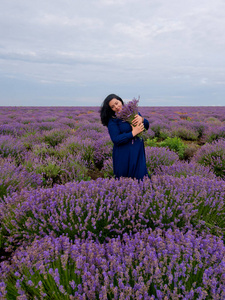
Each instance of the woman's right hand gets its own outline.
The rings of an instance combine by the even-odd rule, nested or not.
[[[132,127],[132,133],[133,137],[142,132],[143,130],[144,132],[144,124],[142,123],[135,126],[131,125]]]

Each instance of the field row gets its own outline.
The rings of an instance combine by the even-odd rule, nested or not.
[[[100,124],[99,109],[95,107],[72,107],[22,108],[3,107],[0,116],[0,295],[0,299],[178,299],[225,299],[225,163],[225,107],[140,107],[141,114],[149,120],[150,128],[144,134],[147,167],[151,180],[147,176],[142,182],[129,178],[115,179],[113,175],[112,156],[112,145],[107,128]]]

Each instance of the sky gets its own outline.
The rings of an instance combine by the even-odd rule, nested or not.
[[[225,106],[225,0],[219,0],[40,0],[36,1],[26,0],[1,0],[0,5],[0,106],[100,106],[107,95],[113,93],[119,95],[125,102],[140,97],[139,106]]]

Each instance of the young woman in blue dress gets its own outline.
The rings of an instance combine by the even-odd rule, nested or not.
[[[149,124],[148,120],[142,117],[140,113],[137,114],[131,124],[122,120],[117,118],[115,113],[120,111],[124,103],[122,99],[118,96],[114,94],[109,94],[105,99],[102,104],[100,111],[101,121],[103,125],[108,127],[108,131],[110,136],[113,143],[113,169],[115,178],[126,177],[130,177],[134,179],[142,180],[145,176],[149,177],[146,165],[146,161],[144,145],[143,139],[135,137],[145,129],[147,130],[149,128]]]

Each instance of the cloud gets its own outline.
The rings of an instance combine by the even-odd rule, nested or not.
[[[225,41],[223,37],[225,28],[225,3],[221,0],[191,0],[186,2],[177,0],[141,0],[137,1],[131,0],[73,0],[51,0],[47,1],[41,0],[36,3],[29,0],[3,0],[1,4],[0,21],[0,76],[3,82],[8,80],[8,84],[2,84],[3,93],[0,100],[10,99],[12,92],[8,87],[13,81],[16,86],[25,86],[20,82],[26,82],[27,86],[35,84],[41,88],[49,86],[54,97],[53,85],[57,85],[57,93],[65,94],[65,99],[68,93],[73,94],[75,89],[80,96],[85,93],[84,97],[96,99],[107,91],[118,90],[126,96],[134,93],[142,93],[147,101],[153,92],[158,101],[162,101],[162,97],[169,99],[187,99],[191,93],[193,99],[204,96],[208,91],[209,98],[213,93],[217,93],[218,103],[222,101],[224,91],[223,86],[225,71],[224,49]],[[23,89],[20,88],[18,98],[23,99]],[[40,97],[44,98],[45,88]],[[168,103],[166,99],[160,103]],[[34,98],[33,93],[29,95]]]
[[[114,29],[117,33],[122,34],[129,36],[134,39],[140,40],[141,39],[150,39],[150,40],[155,38],[162,34],[167,34],[173,32],[182,31],[184,28],[181,22],[177,22],[170,20],[169,21],[165,19],[159,19],[155,25],[155,22],[150,21],[144,22],[140,20],[135,21],[131,24],[119,23],[115,24]]]
[[[101,19],[76,16],[76,18],[63,15],[57,15],[44,13],[43,15],[38,17],[35,21],[44,27],[48,27],[53,26],[56,28],[64,28],[64,30],[71,30],[75,29],[84,30],[88,30],[92,31],[97,29],[101,27],[104,23],[100,20]]]

